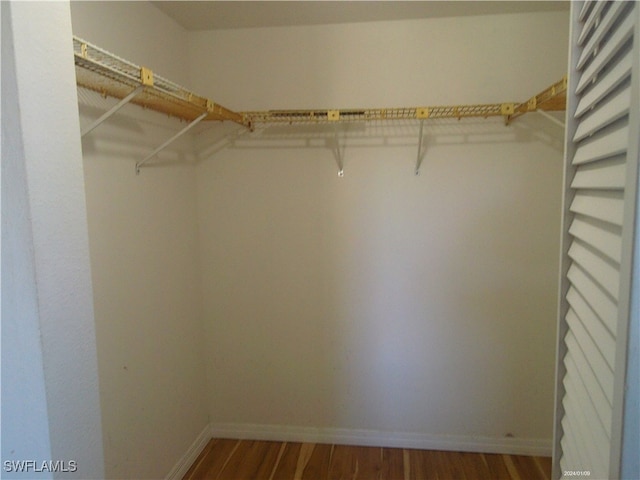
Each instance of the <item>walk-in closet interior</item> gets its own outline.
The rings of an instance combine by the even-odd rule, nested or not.
[[[640,469],[633,453],[638,444],[638,312],[637,207],[639,112],[639,8],[636,2],[468,2],[74,1],[70,2],[2,2],[2,461],[7,478],[22,478],[15,462],[29,459],[59,461],[57,473],[37,471],[41,478],[180,479],[215,439],[297,442],[311,459],[314,445],[350,445],[404,449],[404,478],[419,478],[409,467],[409,449],[554,458],[538,464],[540,478],[631,478]],[[285,443],[265,478],[276,478]],[[525,478],[518,465],[507,461],[510,478]],[[297,463],[296,478],[304,478],[304,464]]]

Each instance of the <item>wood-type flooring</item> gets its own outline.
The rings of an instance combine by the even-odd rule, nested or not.
[[[551,473],[551,459],[547,457],[441,451],[304,443],[223,439],[212,439],[185,475],[182,480],[208,479],[220,480],[392,480],[549,480]]]

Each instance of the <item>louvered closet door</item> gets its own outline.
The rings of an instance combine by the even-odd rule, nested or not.
[[[560,311],[554,464],[554,477],[603,479],[616,478],[619,474],[619,456],[621,437],[621,401],[626,349],[626,324],[629,316],[630,266],[637,181],[638,146],[638,60],[638,2],[573,2],[567,125],[566,156],[562,296]]]

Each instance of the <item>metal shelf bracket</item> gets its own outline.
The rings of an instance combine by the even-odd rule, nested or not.
[[[344,177],[344,148],[345,147],[341,148],[339,140],[338,131],[338,126],[336,123],[334,126],[334,153],[336,160],[338,168],[338,177]],[[337,115],[333,121],[337,121],[340,115]]]
[[[177,84],[155,73],[150,69],[130,62],[75,36],[73,37],[74,59],[76,67],[76,82],[78,86],[95,91],[103,95],[122,99],[117,108],[129,102],[150,110],[166,114],[191,122],[207,110],[208,115],[205,120],[212,121],[223,121],[228,120],[249,127],[249,120],[245,120],[242,115],[193,93]],[[139,86],[144,86],[144,90],[136,90]],[[132,90],[138,92],[130,98]],[[101,121],[109,117],[105,116]],[[97,124],[90,127],[95,128]]]
[[[543,110],[534,110],[538,113],[553,123],[563,128],[565,127],[565,123],[550,114]]]
[[[418,176],[420,175],[420,170],[421,164],[423,160],[425,152],[423,149],[423,134],[424,120],[423,117],[420,121],[420,126],[418,140],[418,148],[416,164],[415,171],[415,175]]]
[[[503,117],[504,115],[504,120],[505,126],[508,126],[510,121],[511,116],[514,114],[515,110],[515,104],[513,103],[502,103],[500,107],[500,112]]]
[[[209,112],[205,112],[191,122],[184,128],[177,133],[149,154],[142,160],[136,163],[135,168],[136,174],[140,174],[140,168],[158,153],[170,144],[189,130],[195,126],[206,117],[208,116]]]
[[[109,118],[124,106],[128,103],[144,89],[144,84],[137,87],[125,97],[122,99],[114,106],[97,119],[90,125],[83,130],[82,129],[81,136],[83,137],[92,131]]]
[[[214,121],[231,121],[254,131],[255,124],[271,124],[332,123],[334,127],[334,142],[331,146],[337,163],[339,177],[344,177],[344,150],[347,145],[340,145],[338,127],[339,123],[402,120],[420,120],[420,129],[415,174],[419,176],[426,149],[423,133],[426,119],[503,117],[506,125],[523,114],[536,111],[562,127],[561,121],[545,112],[566,110],[567,76],[523,103],[505,103],[389,108],[359,108],[324,110],[278,110],[235,112],[193,93],[146,68],[132,63],[74,36],[73,43],[77,85],[122,100],[81,132],[85,136],[129,102],[162,113],[188,121],[188,125],[136,164],[136,174],[154,156],[172,142],[203,120]]]
[[[506,121],[507,125],[516,118],[528,112],[535,112],[562,111],[566,109],[567,75],[565,75],[557,82],[550,86],[546,89],[523,103],[516,105],[512,112],[506,116]],[[555,117],[552,121],[559,122]]]
[[[416,110],[415,117],[420,120],[420,127],[418,139],[418,148],[416,165],[415,170],[415,175],[418,176],[420,175],[420,169],[425,153],[423,149],[423,131],[424,121],[430,117],[430,109],[427,107],[417,107]]]

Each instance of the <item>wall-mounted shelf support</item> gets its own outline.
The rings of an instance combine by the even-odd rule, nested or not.
[[[165,148],[174,141],[207,117],[208,113],[206,111],[190,123],[184,128],[158,147],[152,152],[146,156],[143,160],[137,162],[135,166],[136,174],[140,174],[140,168],[159,152]]]
[[[136,172],[155,155],[202,120],[224,121],[229,120],[253,130],[256,124],[334,123],[335,156],[338,167],[338,176],[344,176],[344,148],[340,146],[337,123],[400,120],[421,120],[415,174],[419,174],[424,155],[423,135],[424,119],[431,119],[480,117],[485,118],[499,116],[504,118],[506,125],[519,116],[529,112],[539,112],[557,124],[563,126],[562,122],[545,112],[565,110],[566,104],[567,76],[524,103],[506,103],[419,107],[327,110],[281,110],[234,112],[195,94],[164,78],[153,74],[151,70],[136,65],[74,36],[73,40],[76,69],[76,81],[79,86],[107,95],[121,99],[118,103],[83,131],[83,137],[129,102],[188,121],[187,126],[136,164]]]
[[[516,118],[526,113],[531,112],[562,111],[566,109],[567,76],[565,75],[562,79],[526,101],[515,106],[514,110],[508,116],[506,121],[507,125]]]
[[[81,136],[83,137],[89,133],[114,114],[121,108],[128,103],[144,89],[144,85],[139,85],[141,86],[136,87],[133,91],[121,100],[113,107],[101,116],[90,125],[81,131]]]
[[[338,177],[344,177],[344,147],[341,148],[339,139],[338,130],[338,126],[336,123],[334,126],[334,154],[336,158],[336,162],[338,167]]]
[[[550,114],[543,110],[536,110],[536,112],[549,120],[553,123],[563,128],[565,127],[565,123]]]
[[[151,110],[162,113],[191,122],[205,112],[207,121],[231,121],[249,128],[249,123],[241,114],[232,111],[204,97],[198,95],[144,67],[132,63],[86,41],[73,36],[74,59],[76,67],[76,82],[78,86],[95,91],[103,95],[123,99],[140,86],[145,87],[127,101]]]
[[[420,119],[420,124],[418,140],[418,148],[416,164],[415,171],[415,175],[418,176],[420,175],[420,167],[425,153],[423,149],[423,135],[424,119]]]

